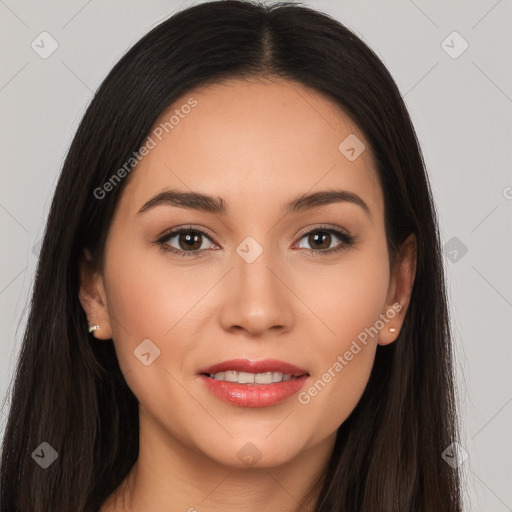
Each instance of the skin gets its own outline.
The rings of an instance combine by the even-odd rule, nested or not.
[[[323,471],[334,446],[336,431],[357,404],[369,379],[377,345],[391,344],[397,337],[407,310],[416,267],[416,241],[412,235],[404,244],[394,271],[390,274],[384,224],[384,201],[369,145],[352,120],[327,98],[293,81],[233,81],[189,92],[173,104],[157,124],[193,96],[199,104],[155,146],[131,174],[119,202],[108,234],[104,267],[99,273],[83,261],[80,299],[90,324],[100,324],[93,336],[101,340],[113,340],[122,371],[139,402],[140,434],[140,457],[129,475],[103,505],[101,511],[226,511],[297,510],[300,501]],[[332,380],[305,405],[294,396],[275,406],[263,408],[238,407],[219,400],[201,385],[197,370],[229,358],[280,359],[306,369],[310,374],[305,390],[328,370],[364,329],[372,325],[397,302],[403,307]],[[163,204],[137,215],[144,202],[163,190],[173,188],[223,197],[229,212],[224,216]],[[357,204],[340,202],[282,216],[283,206],[298,195],[332,189],[344,189],[358,194],[370,208],[371,217]],[[199,242],[204,255],[184,257],[165,252],[154,243],[165,230],[189,224],[207,233]],[[334,235],[319,250],[303,232],[324,225],[345,229],[358,238],[356,244],[326,256],[319,251],[344,243]],[[143,339],[149,339],[162,351],[150,366],[144,366],[132,353]],[[250,264],[239,256],[235,248],[250,235],[264,248],[262,254]],[[337,147],[352,132],[366,145],[366,150],[352,162]],[[257,447],[261,458],[250,467],[236,456],[249,441]],[[168,240],[168,244],[186,251],[178,235]]]

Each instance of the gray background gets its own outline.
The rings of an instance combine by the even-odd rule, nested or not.
[[[467,496],[466,511],[512,511],[512,436],[512,387],[510,383],[512,296],[511,248],[512,177],[510,167],[512,96],[511,58],[512,48],[512,4],[511,0],[454,1],[398,0],[385,2],[314,0],[302,2],[331,14],[363,38],[386,64],[401,90],[420,139],[440,217],[455,340],[457,375],[462,422],[461,444],[470,456],[462,465],[466,479]],[[24,0],[0,0],[0,234],[0,399],[6,395],[19,350],[38,252],[38,246],[62,161],[80,119],[94,91],[120,56],[155,24],[177,10],[197,2],[185,1],[87,0],[32,2]],[[33,40],[48,51],[51,40],[38,37],[45,30],[58,42],[58,49],[45,60],[31,48]],[[456,30],[470,46],[461,54],[463,40],[451,35]],[[0,419],[3,430],[7,406]]]

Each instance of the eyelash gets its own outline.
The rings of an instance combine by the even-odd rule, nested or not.
[[[315,232],[327,233],[336,235],[343,243],[333,248],[325,250],[304,249],[314,255],[330,255],[342,250],[346,250],[356,243],[357,237],[344,232],[338,229],[326,226],[320,226],[301,234],[299,240]],[[213,242],[218,245],[216,241],[206,233],[200,229],[196,229],[191,226],[189,227],[184,227],[169,231],[155,242],[158,247],[165,252],[169,252],[183,257],[198,256],[207,251],[204,249],[200,249],[192,251],[187,251],[181,250],[171,247],[167,244],[170,238],[183,233],[198,233],[208,238]]]

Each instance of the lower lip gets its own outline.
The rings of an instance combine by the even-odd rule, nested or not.
[[[267,407],[275,405],[296,394],[304,385],[309,375],[306,374],[289,380],[268,384],[242,384],[213,379],[201,374],[201,379],[204,383],[209,391],[222,400],[236,406],[254,408]]]

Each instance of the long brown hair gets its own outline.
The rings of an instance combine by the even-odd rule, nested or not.
[[[113,344],[91,344],[85,315],[79,303],[79,258],[86,246],[101,263],[107,231],[126,179],[100,200],[94,192],[139,149],[157,118],[174,100],[192,88],[232,78],[276,76],[297,81],[327,96],[355,120],[373,150],[384,195],[386,232],[391,264],[401,244],[411,232],[417,239],[417,268],[409,309],[397,341],[387,346],[379,346],[367,389],[349,418],[339,428],[333,453],[322,481],[315,512],[461,512],[459,474],[440,457],[444,449],[458,438],[452,369],[452,354],[444,276],[435,209],[420,147],[411,120],[398,90],[386,67],[366,44],[340,22],[323,13],[289,1],[272,5],[247,1],[223,0],[199,4],[180,11],[151,30],[120,59],[97,91],[80,124],[65,161],[54,196],[44,236],[27,325],[16,370],[0,468],[0,512],[95,512],[127,475],[138,456],[138,403],[121,374]],[[32,452],[44,441],[58,452],[58,462],[44,470],[32,459]]]

